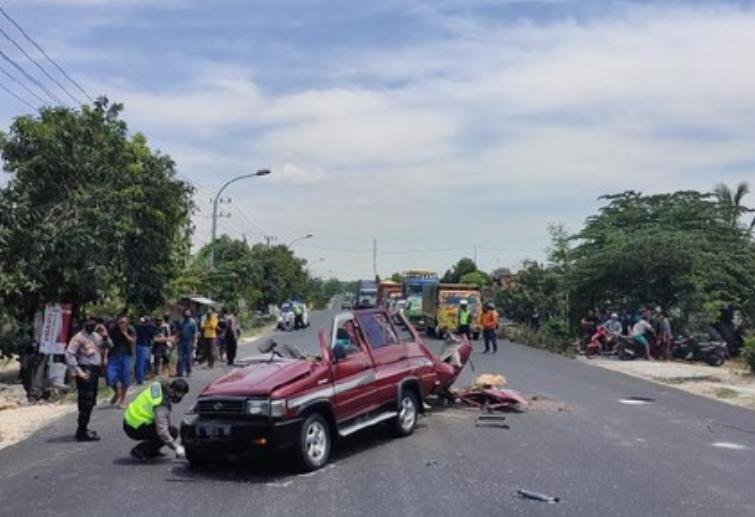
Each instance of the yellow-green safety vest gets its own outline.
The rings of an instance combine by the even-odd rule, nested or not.
[[[163,390],[160,382],[155,382],[137,396],[129,405],[126,410],[124,418],[126,423],[135,430],[143,425],[148,425],[154,422],[154,409],[162,403],[163,399]]]
[[[459,324],[462,325],[469,325],[470,318],[471,314],[469,310],[464,310],[460,309],[459,312]]]

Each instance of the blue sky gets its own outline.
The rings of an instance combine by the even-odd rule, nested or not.
[[[708,189],[718,182],[755,181],[755,60],[755,11],[750,2],[425,0],[348,1],[4,0],[0,4],[93,94],[104,94],[127,105],[124,116],[132,130],[145,133],[153,146],[175,157],[181,174],[197,184],[196,244],[209,240],[210,193],[234,175],[267,166],[273,175],[232,186],[229,218],[221,220],[221,231],[255,241],[269,233],[284,241],[312,232],[316,238],[297,245],[297,252],[311,261],[313,273],[347,277],[370,276],[372,238],[378,238],[380,274],[416,267],[444,270],[462,255],[471,255],[476,243],[480,267],[515,266],[525,257],[542,258],[548,222],[561,222],[574,231],[599,207],[598,195],[629,189],[649,192],[689,188]],[[26,108],[0,91],[0,123],[5,127]],[[5,40],[0,48],[24,62]]]

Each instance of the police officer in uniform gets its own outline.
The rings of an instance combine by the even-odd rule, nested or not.
[[[107,333],[103,326],[98,327],[95,317],[89,317],[84,324],[83,329],[74,335],[66,348],[66,362],[72,375],[76,380],[78,395],[78,426],[75,436],[77,440],[82,442],[97,441],[101,439],[96,432],[88,429],[92,411],[96,403],[99,379],[102,374],[103,366],[107,353],[106,347],[103,347],[103,339],[107,339]]]
[[[468,300],[462,299],[460,302],[458,313],[458,333],[461,335],[465,335],[467,339],[471,341],[471,336],[470,327],[472,316],[469,307]]]
[[[167,445],[176,452],[176,457],[185,457],[184,448],[177,442],[178,432],[177,428],[170,425],[170,416],[173,403],[179,403],[189,390],[188,383],[182,379],[176,379],[169,383],[165,381],[153,383],[139,394],[128,406],[124,415],[124,430],[128,437],[141,442],[131,450],[131,455],[143,462],[163,455],[161,451],[162,447]]]

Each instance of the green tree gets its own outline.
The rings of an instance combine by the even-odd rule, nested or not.
[[[725,221],[733,228],[737,226],[741,218],[746,214],[755,211],[747,207],[743,204],[743,200],[749,192],[749,185],[745,182],[740,182],[734,190],[722,183],[715,186],[714,193],[718,201],[722,206],[722,211]],[[751,233],[755,227],[755,217],[748,226],[748,231]]]
[[[461,278],[468,273],[473,273],[478,271],[477,266],[473,260],[465,257],[459,260],[451,269],[446,271],[441,281],[445,283],[457,283],[461,282]]]
[[[403,283],[403,276],[400,272],[395,272],[391,275],[390,280],[397,283]]]
[[[60,107],[43,109],[36,115],[21,116],[14,120],[8,132],[0,134],[0,147],[4,169],[10,176],[7,186],[0,191],[0,299],[21,322],[30,322],[34,312],[48,302],[67,301],[78,307],[115,295],[134,308],[145,310],[163,303],[163,286],[176,275],[187,250],[190,233],[191,186],[175,178],[174,164],[168,156],[151,151],[142,135],[129,137],[126,124],[120,117],[122,106],[101,98],[92,106],[76,111]]]
[[[633,191],[604,197],[607,203],[598,214],[588,218],[583,230],[575,236],[579,244],[573,251],[574,264],[569,279],[573,310],[582,311],[599,304],[633,307],[642,303],[658,303],[665,307],[678,307],[685,313],[702,312],[706,303],[733,303],[751,317],[755,308],[755,252],[744,229],[731,224],[728,210],[713,195],[692,191],[644,196]]]

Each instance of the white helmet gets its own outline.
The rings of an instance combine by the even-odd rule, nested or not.
[[[460,305],[465,306],[463,305],[468,305],[468,300],[466,299],[461,299],[460,301]]]

